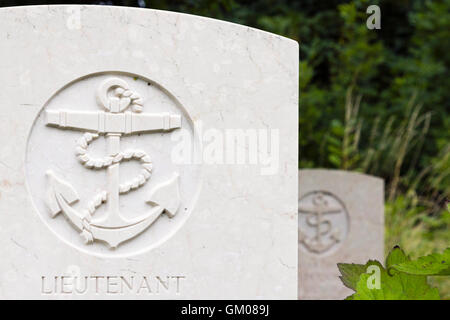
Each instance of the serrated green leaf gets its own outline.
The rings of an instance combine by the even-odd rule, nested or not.
[[[357,300],[439,300],[440,298],[439,294],[436,288],[430,287],[427,282],[427,278],[424,276],[411,275],[399,272],[391,276],[382,265],[378,262],[379,272],[379,287],[377,287],[377,272],[367,273],[362,273],[356,287],[356,293],[347,298]],[[404,253],[400,250],[396,250],[390,258],[391,263],[397,259],[405,259]]]
[[[338,263],[337,265],[340,272],[341,276],[339,277],[345,286],[355,291],[356,291],[356,285],[360,278],[361,274],[366,272],[369,265],[376,263],[375,261],[369,260],[365,265],[359,264],[354,264]]]
[[[390,266],[390,268],[409,274],[414,275],[430,276],[441,275],[450,275],[450,248],[447,248],[443,254],[434,253],[420,258],[416,260],[410,261],[401,262]]]
[[[352,296],[354,300],[439,300],[440,298],[439,294],[436,288],[431,288],[426,281],[426,277],[402,274],[397,274],[390,277],[384,269],[381,273],[381,284],[380,289],[370,289],[367,284],[371,279],[372,275],[366,273],[362,275],[357,285],[357,292]],[[415,279],[410,278],[415,276]]]
[[[345,286],[353,290],[356,290],[356,286],[361,274],[365,273],[366,269],[364,265],[358,264],[352,264],[338,263],[337,265],[339,270],[341,274],[341,276],[339,277]]]
[[[391,268],[391,266],[409,261],[408,257],[406,255],[400,247],[397,246],[393,248],[389,254],[386,260],[386,267],[389,271],[389,268]]]

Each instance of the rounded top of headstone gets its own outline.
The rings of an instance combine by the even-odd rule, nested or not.
[[[384,179],[379,177],[370,175],[363,173],[352,171],[341,170],[335,169],[324,169],[299,169],[299,179],[303,176],[311,175],[322,176],[332,177],[337,179],[341,178],[352,179],[371,181],[376,184],[380,184],[384,185]]]
[[[68,15],[79,12],[86,13],[92,12],[96,15],[103,13],[106,15],[111,16],[116,12],[131,14],[136,18],[140,18],[144,19],[146,14],[155,17],[163,17],[180,19],[196,21],[194,28],[189,29],[189,32],[200,32],[207,29],[206,25],[213,25],[211,24],[221,25],[228,29],[236,28],[245,31],[253,32],[257,33],[256,38],[261,38],[262,36],[276,38],[296,46],[298,51],[299,44],[296,40],[278,35],[270,32],[247,26],[227,21],[220,20],[212,18],[183,13],[146,8],[141,8],[121,6],[95,5],[32,5],[28,6],[16,6],[0,8],[0,14],[12,11],[24,11],[28,13],[37,12],[46,12],[49,17],[60,12],[64,12]],[[97,19],[101,21],[103,19],[97,16]],[[184,29],[179,31],[185,32],[188,30]]]

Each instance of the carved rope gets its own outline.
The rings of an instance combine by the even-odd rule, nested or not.
[[[76,151],[77,157],[82,164],[84,166],[89,169],[100,169],[105,168],[123,161],[138,160],[141,162],[142,169],[140,173],[133,179],[124,183],[119,185],[119,193],[123,194],[127,193],[131,190],[136,190],[144,185],[148,181],[151,176],[153,164],[150,157],[145,151],[129,149],[119,153],[113,157],[107,156],[100,158],[94,158],[87,153],[87,150],[91,142],[95,140],[100,136],[98,134],[86,132],[78,141]],[[92,243],[94,239],[90,230],[90,224],[92,216],[101,205],[107,201],[107,191],[102,191],[94,197],[89,203],[87,208],[83,211],[84,215],[83,220],[83,229],[81,234],[87,243]]]
[[[119,87],[115,89],[115,95],[121,99],[124,98],[128,98],[132,101],[131,102],[132,111],[139,113],[143,110],[143,100],[138,93],[132,91],[128,89],[125,89],[121,87]]]

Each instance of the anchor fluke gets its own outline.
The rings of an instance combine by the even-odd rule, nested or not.
[[[178,173],[174,173],[168,181],[161,184],[151,191],[149,199],[147,202],[148,203],[160,206],[164,209],[165,213],[171,218],[175,216],[180,204],[179,181],[179,177]]]
[[[56,176],[52,170],[48,170],[46,173],[46,178],[47,176],[49,186],[47,195],[47,199],[46,203],[50,210],[52,217],[54,217],[62,211],[62,209],[58,200],[58,197],[62,197],[68,204],[72,204],[79,200],[79,196],[73,187],[69,184]]]

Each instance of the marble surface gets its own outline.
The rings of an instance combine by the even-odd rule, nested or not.
[[[248,27],[196,16],[154,10],[98,6],[32,6],[0,9],[0,211],[0,298],[69,299],[297,299],[298,112],[298,45],[295,41]],[[249,129],[265,132],[276,131],[278,140],[275,165],[267,171],[267,163],[231,163],[224,161],[174,164],[171,157],[174,141],[171,132],[131,135],[123,138],[123,146],[138,147],[153,157],[152,176],[145,186],[121,197],[119,210],[138,214],[145,211],[146,195],[175,170],[179,173],[180,208],[173,217],[166,213],[141,234],[113,249],[102,243],[85,244],[76,230],[61,213],[52,218],[48,205],[48,189],[45,173],[50,169],[76,189],[81,203],[86,203],[91,195],[103,188],[107,177],[104,170],[88,170],[76,161],[75,147],[83,133],[47,126],[44,115],[61,110],[91,112],[100,111],[94,94],[102,80],[113,77],[123,79],[144,98],[143,112],[170,112],[181,116],[181,128],[200,145],[207,145],[204,132]],[[133,176],[138,168],[135,160],[122,166],[120,180]],[[92,143],[93,154],[103,156],[106,148],[103,137]]]
[[[299,170],[299,249],[298,266],[299,278],[298,289],[299,299],[343,299],[354,292],[344,286],[339,278],[340,274],[336,263],[351,263],[364,264],[370,259],[384,261],[384,181],[379,178],[359,173],[335,170],[315,169]]]

